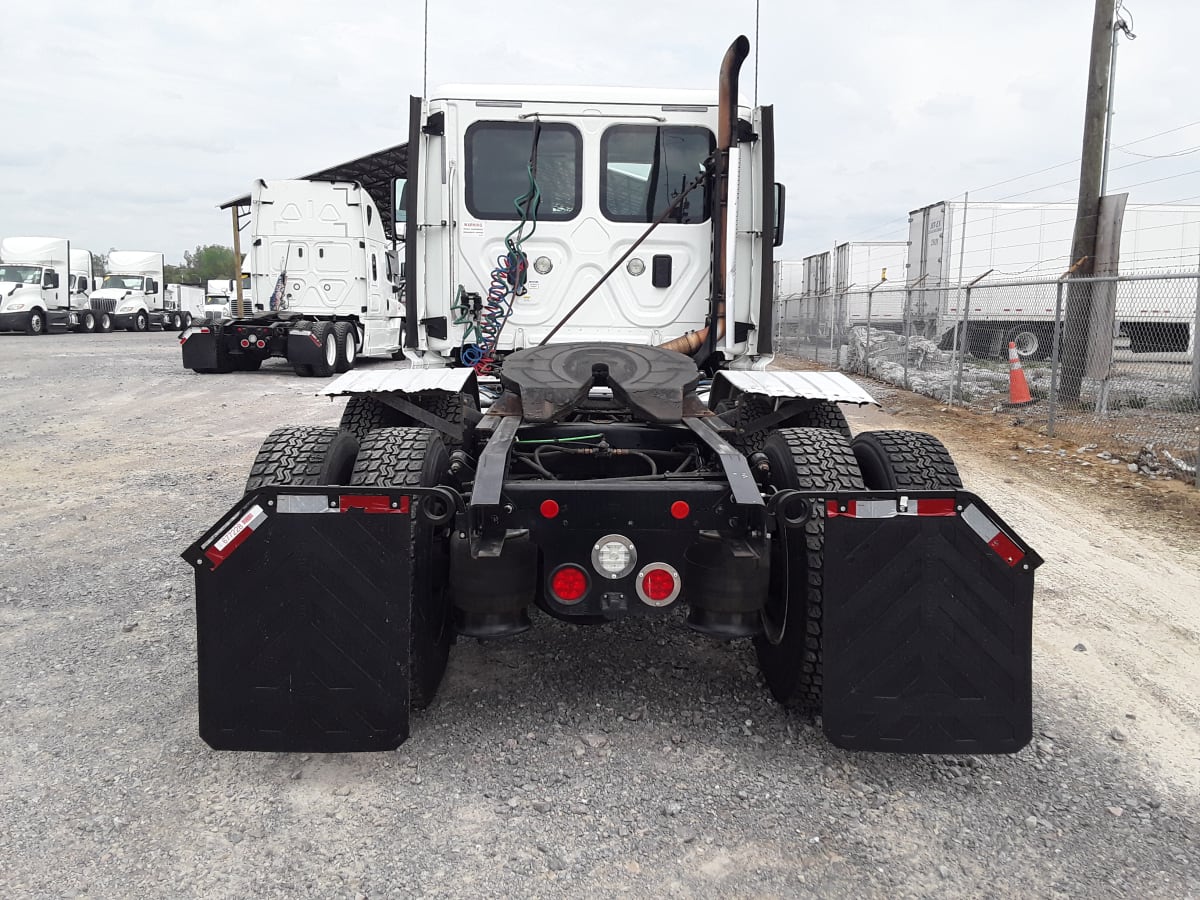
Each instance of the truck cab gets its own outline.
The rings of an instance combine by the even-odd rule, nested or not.
[[[46,333],[52,329],[82,329],[87,308],[87,291],[91,277],[91,254],[87,251],[71,249],[69,240],[58,238],[30,237],[14,237],[0,240],[0,330],[21,331],[34,335]]]
[[[774,222],[770,110],[740,105],[736,114],[745,139],[732,149],[727,223],[729,249],[720,272],[730,299],[715,316],[708,168],[718,142],[717,91],[502,85],[449,85],[440,89],[412,116],[426,125],[410,134],[407,206],[406,284],[410,289],[406,354],[416,365],[475,364],[484,356],[500,356],[550,339],[558,343],[603,338],[633,344],[664,345],[712,325],[719,334],[708,355],[741,367],[764,365],[769,357],[771,247],[760,248],[764,214]],[[521,288],[510,304],[502,300],[510,242],[519,244],[529,263]],[[615,271],[560,328],[559,320],[615,266]]]
[[[163,280],[164,258],[162,253],[146,251],[114,251],[109,254],[109,273],[104,278],[100,288],[91,294],[90,305],[94,312],[110,314],[114,326],[132,331],[146,331],[155,323],[151,317],[152,313],[161,313],[164,307],[164,287]]]

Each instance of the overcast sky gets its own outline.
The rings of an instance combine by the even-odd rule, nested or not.
[[[422,4],[414,0],[160,3],[9,0],[0,27],[0,235],[55,235],[91,249],[162,249],[172,261],[199,243],[230,243],[228,217],[217,204],[247,190],[252,179],[291,177],[401,142],[406,138],[407,97],[422,90]],[[838,240],[903,238],[908,210],[969,191],[977,199],[1074,200],[1077,163],[983,191],[988,185],[1078,158],[1093,0],[863,0],[821,3],[762,0],[758,97],[776,106],[778,177],[790,187],[785,257],[798,259]],[[428,82],[572,83],[715,88],[721,55],[737,33],[755,34],[754,0],[667,2],[529,0],[507,5],[468,0],[431,0]],[[1113,153],[1111,188],[1130,186],[1131,202],[1200,201],[1200,152],[1150,159],[1200,148],[1196,35],[1200,33],[1200,4],[1194,0],[1128,0],[1138,40],[1120,45],[1113,143],[1120,145],[1169,129],[1179,130]],[[743,96],[753,97],[755,56],[743,70]]]

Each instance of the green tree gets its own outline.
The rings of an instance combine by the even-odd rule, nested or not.
[[[184,268],[190,270],[196,280],[202,283],[212,279],[231,279],[237,276],[239,267],[232,248],[221,245],[205,245],[197,247],[194,253],[184,252]]]

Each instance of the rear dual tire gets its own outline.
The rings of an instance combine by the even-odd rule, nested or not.
[[[784,428],[769,435],[761,447],[770,467],[771,481],[777,489],[842,491],[847,490],[953,490],[963,486],[956,466],[942,442],[926,433],[893,430],[866,432],[849,441],[835,428]],[[763,612],[763,633],[754,639],[759,665],[772,695],[784,706],[810,714],[820,713],[823,684],[823,613],[829,601],[825,594],[824,551],[825,510],[816,506],[802,529],[778,528],[773,538],[768,596]]]
[[[783,706],[810,714],[820,712],[822,681],[822,617],[825,600],[823,575],[825,510],[815,505],[808,521],[798,528],[777,528],[772,539],[768,595],[763,612],[763,633],[753,639],[760,669],[771,693]],[[769,463],[771,483],[779,490],[861,490],[864,486],[850,443],[839,431],[825,428],[783,428],[768,435],[761,448]]]
[[[276,485],[309,486],[327,485],[431,487],[443,483],[449,469],[449,455],[437,432],[426,428],[387,428],[371,432],[361,443],[345,429],[313,426],[289,426],[273,430],[264,441],[253,464],[246,486],[247,494],[264,487]],[[448,590],[449,533],[446,527],[428,525],[416,515],[421,500],[415,502],[407,586],[411,599],[409,677],[410,706],[424,709],[434,698],[445,671],[453,637]]]

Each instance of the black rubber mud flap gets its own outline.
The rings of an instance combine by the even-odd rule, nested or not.
[[[1012,753],[1024,747],[1031,738],[1031,644],[1034,570],[1043,561],[977,497],[964,491],[855,493],[826,498],[823,728],[830,741],[844,749],[909,753]]]
[[[183,556],[196,571],[200,735],[213,749],[294,752],[388,751],[408,738],[410,598],[403,586],[408,584],[411,496],[396,491],[365,488],[275,488],[250,493]]]
[[[196,371],[214,371],[219,368],[218,349],[217,345],[218,335],[211,332],[196,332],[188,336],[187,340],[182,344],[182,360],[184,368]]]

